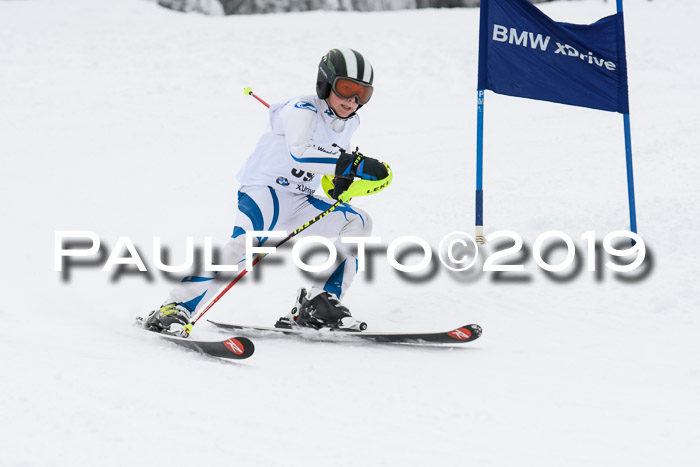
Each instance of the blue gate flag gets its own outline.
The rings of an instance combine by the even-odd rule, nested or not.
[[[590,25],[579,25],[553,21],[527,0],[482,0],[480,13],[479,64],[478,89],[490,89],[495,93],[629,114],[629,108],[623,13],[605,17]]]

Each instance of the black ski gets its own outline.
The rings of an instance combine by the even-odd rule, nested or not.
[[[233,337],[220,341],[204,341],[174,336],[169,334],[157,333],[146,330],[139,322],[143,320],[137,319],[137,324],[145,330],[159,337],[182,347],[200,352],[204,354],[221,358],[238,360],[248,358],[253,355],[255,348],[253,342],[246,337]]]
[[[188,338],[184,338],[163,334],[157,334],[162,338],[172,342],[180,346],[213,356],[228,359],[245,359],[251,356],[254,352],[254,345],[252,341],[245,337],[232,337],[222,341],[201,341]]]
[[[459,344],[474,341],[481,336],[482,328],[475,324],[469,324],[449,331],[439,332],[385,333],[324,329],[320,331],[309,328],[282,328],[251,326],[229,324],[208,320],[212,324],[220,328],[235,330],[243,334],[261,336],[265,334],[272,335],[293,335],[316,340],[335,341],[369,341],[385,343],[422,344]]]

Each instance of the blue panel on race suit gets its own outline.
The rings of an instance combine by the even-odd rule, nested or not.
[[[186,276],[180,281],[183,282],[203,282],[208,281],[214,279],[212,277],[192,276]]]
[[[298,158],[290,152],[290,156],[296,161],[302,163],[308,162],[309,163],[325,163],[335,165],[338,159],[336,158],[319,158],[315,157],[303,158]]]
[[[325,284],[323,288],[326,291],[335,294],[335,296],[339,298],[342,292],[342,286],[344,275],[344,270],[347,259],[347,257],[335,270],[328,279]]]
[[[264,227],[263,215],[259,207],[251,197],[245,193],[239,191],[238,196],[238,209],[249,218],[253,226],[253,230],[258,231],[262,231]]]
[[[307,195],[307,199],[310,204],[320,211],[324,211],[333,205],[311,195]],[[351,213],[359,216],[363,223],[363,228],[365,224],[365,219],[356,211],[351,208],[347,203],[343,203],[334,210],[338,212],[342,212],[347,220],[347,213]]]
[[[273,218],[268,230],[274,230],[279,217],[279,200],[276,192],[272,187],[268,187],[270,191],[273,203]]]
[[[190,313],[194,312],[194,311],[203,298],[207,292],[207,290],[200,295],[186,302],[182,302],[178,304],[186,308]]]

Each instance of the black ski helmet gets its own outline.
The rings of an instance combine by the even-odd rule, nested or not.
[[[316,87],[318,97],[322,99],[327,99],[330,94],[333,81],[337,76],[351,78],[367,84],[372,85],[374,76],[373,68],[370,62],[366,59],[358,52],[352,49],[346,48],[342,49],[333,49],[323,56],[319,64]],[[361,103],[358,108],[362,107]]]

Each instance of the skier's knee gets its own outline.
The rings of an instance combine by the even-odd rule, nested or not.
[[[222,256],[223,264],[235,264],[244,257],[246,246],[245,235],[241,235],[239,236],[230,238],[222,250]],[[252,243],[257,244],[256,238]]]
[[[372,234],[373,228],[373,220],[371,216],[365,213],[365,226],[363,230],[363,234],[367,235],[365,236],[369,236]]]
[[[348,224],[346,229],[348,231],[342,233],[348,235],[361,236],[369,236],[372,234],[373,226],[373,221],[370,215],[364,211],[355,208],[357,215],[352,218]]]

